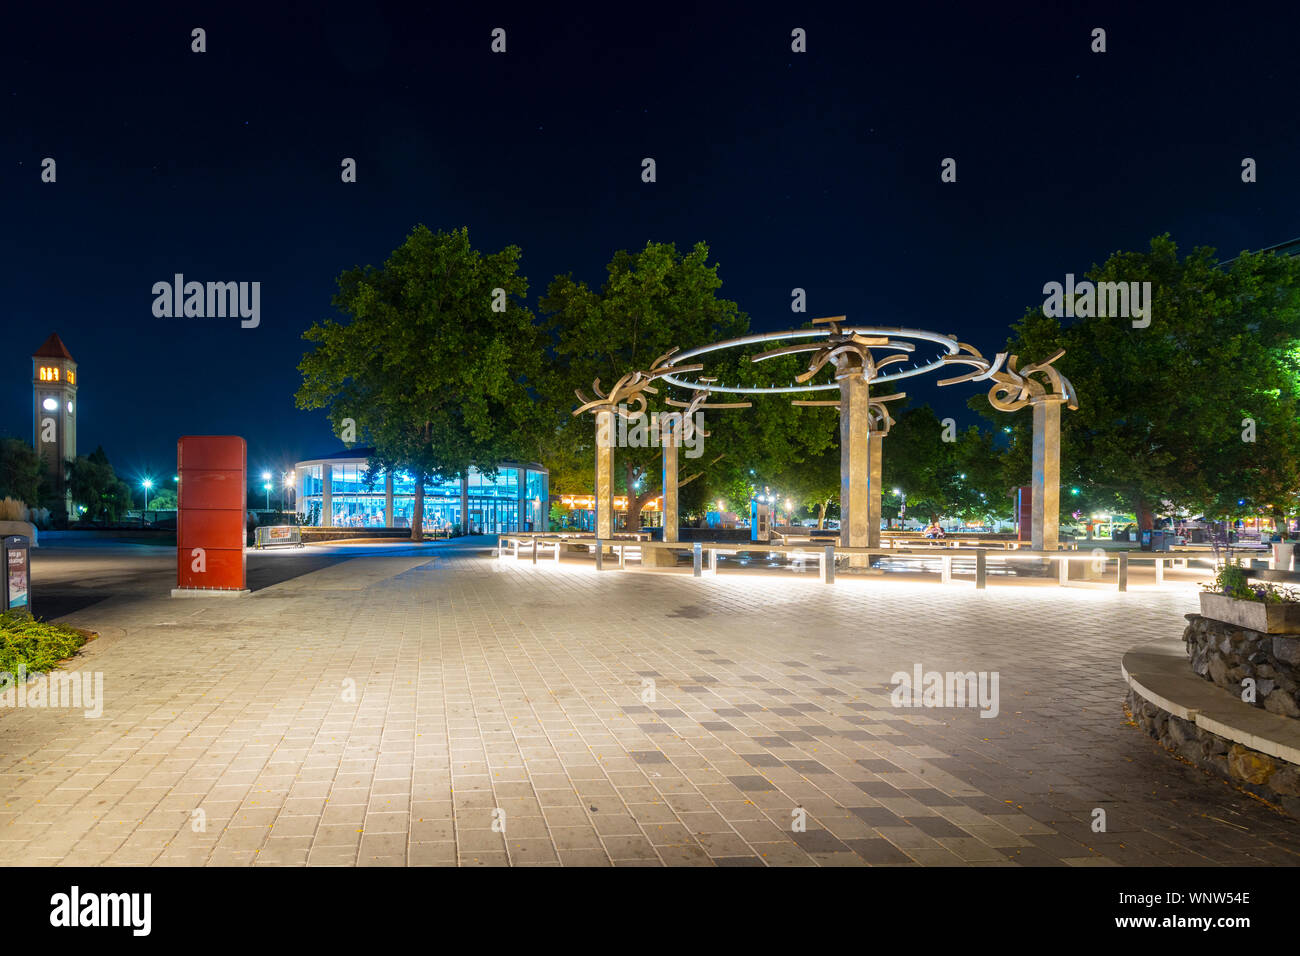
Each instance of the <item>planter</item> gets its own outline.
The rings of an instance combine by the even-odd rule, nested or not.
[[[1200,592],[1201,613],[1204,617],[1263,633],[1272,634],[1300,632],[1300,603],[1288,602],[1266,604],[1262,602],[1250,600],[1241,600],[1210,592]]]
[[[1272,546],[1273,554],[1273,568],[1277,570],[1291,570],[1294,557],[1295,542],[1273,542]]]

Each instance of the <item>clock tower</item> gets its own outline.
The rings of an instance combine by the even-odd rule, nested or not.
[[[77,365],[57,334],[52,334],[33,356],[34,422],[34,442],[55,506],[52,510],[61,510],[71,518],[71,495],[67,480],[66,461],[76,458]]]

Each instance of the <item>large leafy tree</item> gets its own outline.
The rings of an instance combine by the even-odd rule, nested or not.
[[[734,302],[717,296],[721,285],[717,263],[709,264],[707,246],[701,242],[682,255],[672,243],[649,243],[639,252],[618,251],[608,265],[606,280],[598,291],[569,275],[557,276],[539,303],[553,341],[555,361],[545,379],[551,417],[549,442],[569,450],[558,459],[569,462],[565,479],[593,485],[595,426],[590,414],[577,419],[570,414],[576,403],[574,391],[581,388],[590,398],[596,379],[606,388],[630,371],[648,368],[659,356],[674,348],[682,349],[743,334],[749,322]],[[643,505],[661,492],[659,448],[618,448],[616,458],[622,490],[629,495],[628,525],[635,528]],[[660,385],[658,395],[647,394],[649,412],[674,410],[663,402],[670,387]],[[683,482],[690,479],[695,463],[682,456]],[[709,448],[703,460],[715,457]]]
[[[346,318],[313,324],[303,335],[313,346],[298,365],[304,379],[295,399],[301,409],[325,408],[337,434],[374,445],[371,467],[407,470],[416,479],[412,539],[422,537],[424,479],[462,477],[471,465],[490,473],[503,458],[536,457],[541,420],[534,401],[544,344],[530,310],[524,304],[528,281],[518,273],[520,251],[515,245],[486,255],[471,246],[467,229],[435,233],[420,224],[380,267],[355,268],[341,273],[333,303]]]
[[[117,476],[103,448],[99,446],[88,456],[81,456],[68,462],[68,481],[74,505],[86,507],[85,517],[89,520],[115,521],[132,506],[131,487]]]
[[[41,499],[43,469],[39,457],[30,444],[17,438],[2,438],[0,442],[0,498],[13,497],[32,507],[37,507]]]
[[[972,519],[1005,514],[1009,508],[1001,453],[995,446],[991,434],[973,426],[951,436],[954,440],[946,441],[944,425],[927,404],[902,410],[883,443],[883,485],[888,506],[896,509],[901,502],[894,489],[906,496],[907,513],[934,521],[941,517]]]
[[[1154,302],[1149,327],[1134,329],[1131,318],[1052,318],[1035,306],[1015,326],[1007,348],[1027,362],[1045,358],[1060,347],[1067,351],[1056,366],[1073,381],[1079,393],[1081,409],[1062,413],[1062,480],[1088,484],[1089,500],[1135,513],[1142,527],[1151,527],[1154,512],[1168,505],[1217,516],[1237,510],[1239,500],[1276,513],[1295,508],[1300,437],[1296,392],[1300,389],[1300,260],[1272,254],[1244,253],[1224,267],[1209,248],[1197,248],[1181,259],[1173,240],[1161,235],[1143,252],[1118,252],[1086,275],[1091,281],[1151,282]],[[1009,416],[993,411],[981,395],[971,402],[1000,424],[1011,422],[1016,471],[1028,478],[1031,424],[1028,410]],[[1248,418],[1255,423],[1255,442],[1249,440]]]

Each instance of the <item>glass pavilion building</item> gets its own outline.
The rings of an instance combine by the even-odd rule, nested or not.
[[[465,478],[427,479],[424,484],[424,525],[426,531],[449,530],[462,525],[467,515],[469,533],[484,534],[548,530],[549,505],[548,470],[535,463],[501,462],[493,478],[472,466]],[[415,484],[412,475],[402,472],[368,474],[367,463],[371,449],[357,448],[321,459],[296,463],[297,512],[304,515],[305,524],[313,526],[410,528],[414,504]]]

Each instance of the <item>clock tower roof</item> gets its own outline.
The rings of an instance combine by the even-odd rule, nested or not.
[[[58,358],[72,360],[71,355],[57,333],[52,333],[37,351],[33,354],[33,358]]]

